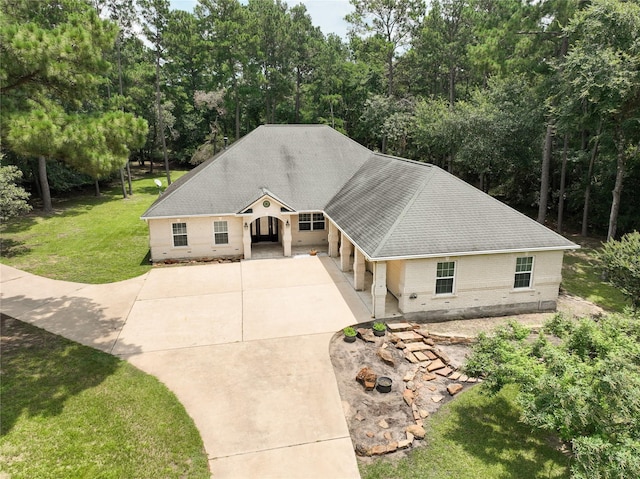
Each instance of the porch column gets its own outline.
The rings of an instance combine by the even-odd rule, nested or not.
[[[245,221],[243,225],[243,241],[244,259],[251,259],[251,229],[249,221]]]
[[[328,253],[329,257],[333,257],[334,258],[339,256],[338,245],[339,236],[339,232],[336,226],[329,220],[328,244]]]
[[[372,297],[373,311],[372,311],[374,318],[385,318],[385,305],[387,292],[386,279],[386,262],[375,262],[374,265],[372,291]]]
[[[364,290],[365,278],[365,270],[366,268],[364,255],[357,246],[354,251],[354,262],[353,266],[354,276],[354,286],[356,291],[360,291]]]
[[[340,267],[342,272],[348,272],[351,268],[351,262],[350,258],[352,250],[352,245],[348,239],[342,234],[342,239],[340,249]]]
[[[292,257],[292,250],[291,252],[292,245],[292,241],[291,224],[289,218],[285,218],[282,223],[284,226],[283,242],[284,256],[287,257]]]

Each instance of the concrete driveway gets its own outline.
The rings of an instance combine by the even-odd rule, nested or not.
[[[48,280],[4,266],[0,270],[2,285],[2,312],[82,343],[118,355],[164,382],[178,397],[201,432],[213,476],[217,478],[359,478],[358,469],[328,351],[329,342],[334,333],[347,325],[371,319],[370,313],[331,259],[326,257],[295,257],[234,263],[155,268],[139,278],[108,285],[88,285]]]

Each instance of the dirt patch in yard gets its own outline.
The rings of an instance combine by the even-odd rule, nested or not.
[[[355,343],[344,342],[342,331],[336,334],[330,343],[330,354],[354,448],[361,461],[368,462],[371,457],[384,454],[401,455],[420,445],[419,435],[424,432],[419,426],[425,426],[431,415],[458,394],[477,384],[477,379],[464,376],[458,370],[464,364],[474,338],[482,331],[489,333],[512,318],[536,331],[556,313],[538,313],[496,318],[485,318],[424,324],[406,323],[417,337],[400,341],[401,332],[395,333],[388,332],[384,337],[374,337],[370,328],[362,328]],[[580,298],[562,294],[558,301],[558,310],[570,317],[597,316],[603,313],[602,309]],[[389,377],[392,381],[391,392],[381,392],[375,387],[369,391],[355,378],[365,366],[378,377]],[[414,356],[407,356],[407,349],[415,351]]]
[[[468,344],[451,344],[441,341],[431,341],[431,345],[417,339],[406,344],[389,331],[384,337],[371,337],[369,342],[360,337],[353,343],[344,342],[341,332],[335,336],[329,349],[343,404],[344,411],[356,453],[361,457],[365,457],[391,453],[400,454],[417,445],[424,432],[422,426],[439,407],[455,397],[447,388],[455,387],[456,394],[474,385],[478,380],[464,376],[456,370],[462,365],[469,350]],[[381,393],[376,386],[368,391],[364,385],[356,380],[356,376],[365,366],[379,378],[388,376],[392,381],[391,391]],[[422,347],[426,348],[410,353],[406,348]],[[426,335],[428,324],[417,330]],[[417,360],[416,356],[423,359],[428,354],[435,359]]]

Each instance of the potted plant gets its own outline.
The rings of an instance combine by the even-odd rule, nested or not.
[[[312,256],[316,256],[317,254],[317,250],[312,248],[309,253]]]
[[[374,322],[373,327],[373,332],[375,336],[384,336],[386,331],[386,325],[382,322]]]
[[[346,327],[343,329],[344,337],[344,341],[347,342],[355,342],[357,333],[354,327],[348,326],[350,327]]]

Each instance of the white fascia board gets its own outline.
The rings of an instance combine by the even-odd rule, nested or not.
[[[216,216],[239,216],[237,217],[244,216],[239,214],[233,213],[206,213],[208,214],[184,215],[176,215],[160,216],[144,217],[140,217],[140,219],[145,221],[159,219],[189,218],[213,217]]]
[[[410,260],[415,259],[440,258],[445,257],[469,256],[480,255],[504,254],[515,253],[529,253],[549,251],[572,250],[580,249],[579,244],[574,246],[562,246],[550,247],[528,248],[509,249],[499,250],[494,250],[463,252],[453,252],[419,255],[407,256],[385,257],[373,258],[374,261]]]

